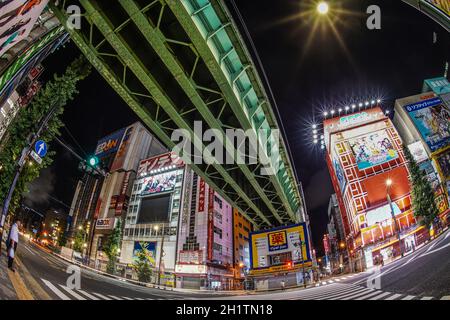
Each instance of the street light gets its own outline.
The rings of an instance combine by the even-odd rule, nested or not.
[[[317,5],[317,10],[319,14],[323,15],[327,14],[329,10],[329,6],[327,2],[323,1],[321,2]]]
[[[395,228],[397,233],[397,237],[399,245],[400,252],[402,257],[403,257],[403,253],[402,246],[401,242],[400,229],[396,220],[394,211],[391,198],[390,195],[390,187],[391,187],[393,183],[392,179],[388,178],[386,181],[387,191],[387,198],[390,208],[392,218],[394,221],[394,226]]]

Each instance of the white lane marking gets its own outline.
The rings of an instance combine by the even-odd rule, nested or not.
[[[77,299],[78,300],[85,300],[87,299],[77,293],[73,290],[69,288],[68,287],[63,285],[58,285],[62,288]]]
[[[391,294],[391,292],[382,292],[382,293],[376,296],[372,297],[369,299],[367,300],[380,300],[380,299],[385,297],[386,296]]]
[[[356,290],[351,290],[346,292],[340,293],[335,294],[330,296],[327,300],[338,300],[346,297],[349,296],[353,295],[357,293],[362,293],[366,292],[367,289],[363,288]]]
[[[353,295],[342,297],[339,299],[344,300],[351,300],[366,294],[372,293],[375,290],[373,289],[366,289],[364,290],[359,293],[357,293]]]
[[[377,296],[383,293],[382,291],[375,290],[375,291],[364,296],[359,297],[354,300],[365,300],[374,296]]]
[[[324,297],[340,295],[352,293],[356,292],[355,291],[355,289],[358,290],[358,288],[348,287],[350,288],[343,288],[342,287],[338,288],[330,289],[326,288],[322,288],[321,287],[322,291],[317,290],[314,292],[300,294],[296,297],[306,299],[314,299]]]
[[[447,243],[447,244],[436,249],[429,252],[427,252],[421,255],[420,257],[421,257],[434,253],[443,249],[450,246],[450,243]]]
[[[68,296],[63,293],[55,286],[50,282],[44,279],[41,279],[48,288],[57,295],[60,299],[65,300],[71,300]]]
[[[442,296],[440,300],[450,300],[450,295],[446,295],[448,296]]]
[[[124,300],[120,298],[112,295],[108,295],[109,297],[115,300]]]
[[[421,300],[432,300],[433,298],[434,297],[426,296],[420,299]]]
[[[409,295],[407,296],[400,300],[412,300],[416,297],[412,295]]]
[[[104,300],[112,300],[112,299],[99,293],[92,293],[95,295],[99,297]]]
[[[34,255],[38,255],[34,252],[29,248],[27,247],[29,246],[24,245],[26,246],[23,246],[28,252]]]
[[[78,292],[79,292],[87,297],[92,300],[99,300],[98,298],[93,295],[89,294],[89,293],[84,291],[84,290],[79,289]]]
[[[395,300],[403,295],[400,294],[395,294],[391,296],[384,300]]]

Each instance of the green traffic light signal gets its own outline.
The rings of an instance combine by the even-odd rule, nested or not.
[[[99,159],[95,156],[91,156],[88,161],[88,164],[92,167],[94,167],[98,165],[99,161]]]

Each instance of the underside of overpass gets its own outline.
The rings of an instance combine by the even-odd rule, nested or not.
[[[283,138],[278,141],[273,133],[279,126],[258,74],[236,26],[223,1],[219,0],[125,0],[103,1],[88,0],[74,1],[67,0],[50,6],[70,34],[72,39],[97,70],[130,107],[164,144],[173,149],[176,143],[171,138],[173,131],[182,128],[186,130],[194,137],[202,140],[194,130],[194,121],[202,121],[203,130],[213,128],[223,133],[228,129],[252,130],[257,134],[261,128],[268,132],[266,139],[258,135],[259,154],[264,149],[264,156],[255,163],[234,164],[190,164],[193,170],[252,222],[256,228],[299,222],[303,208],[297,180]],[[71,4],[81,7],[81,29],[71,28],[72,17],[66,12],[72,12]],[[261,168],[268,164],[273,168],[279,168],[274,175],[261,175]],[[232,145],[225,151],[235,157],[237,147]]]

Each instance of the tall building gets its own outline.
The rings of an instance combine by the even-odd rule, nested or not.
[[[132,188],[130,202],[125,221],[120,258],[120,262],[130,266],[138,257],[139,252],[146,248],[149,258],[150,265],[157,272],[161,269],[160,284],[172,285],[174,280],[173,276],[177,254],[177,244],[178,226],[181,207],[181,198],[185,173],[185,165],[179,157],[169,152],[142,160],[139,165],[136,178]],[[129,278],[133,278],[133,271],[130,267],[126,269],[125,276]]]
[[[443,84],[439,86],[432,85],[438,81],[436,79],[426,80],[424,86],[425,91],[433,88],[435,92],[431,91],[408,97],[397,99],[395,103],[395,113],[393,121],[403,141],[408,147],[419,166],[426,174],[428,180],[433,188],[435,196],[435,201],[439,210],[439,216],[443,222],[448,222],[449,211],[450,176],[450,85],[446,79],[443,78],[438,82]]]
[[[323,120],[324,133],[323,138],[327,164],[336,194],[343,224],[347,247],[351,255],[352,264],[359,269],[372,267],[381,254],[386,262],[405,251],[412,250],[413,246],[422,242],[427,230],[417,225],[412,208],[407,166],[405,161],[400,136],[389,118],[385,116],[380,107],[376,106],[354,112],[343,114]],[[399,244],[398,238],[399,234],[401,239]]]
[[[233,226],[232,207],[220,196],[201,178],[187,167],[184,182],[182,206],[179,224],[178,245],[178,256],[176,266],[177,287],[185,288],[208,289],[220,288],[226,290],[232,289],[234,276],[233,271]]]
[[[250,268],[250,244],[249,240],[250,236],[250,232],[253,230],[252,225],[236,208],[233,208],[233,244],[234,249],[233,254],[233,262],[235,273],[235,288],[243,289],[246,273],[247,275]]]
[[[120,260],[122,264],[132,265],[141,250],[146,249],[149,256],[151,267],[156,271],[153,281],[165,285],[175,285],[182,288],[210,289],[218,287],[226,289],[232,288],[233,280],[232,264],[233,250],[232,207],[225,201],[173,153],[169,152],[143,160],[139,164],[138,175],[134,183],[125,224]],[[129,277],[136,277],[131,268],[127,268],[125,275]]]
[[[329,246],[328,251],[328,256],[331,272],[335,272],[341,269],[341,265],[347,267],[351,270],[350,261],[348,261],[348,251],[346,245],[346,241],[343,222],[336,194],[332,194],[329,203],[328,207],[327,242]]]
[[[99,140],[94,154],[99,160],[99,165],[107,172],[104,177],[94,173],[85,173],[78,183],[71,206],[68,229],[70,238],[74,237],[77,230],[82,229],[87,233],[86,237],[88,244],[86,253],[94,262],[97,252],[97,248],[101,247],[103,239],[111,233],[118,219],[122,219],[127,209],[132,184],[133,184],[140,159],[145,158],[152,154],[161,153],[165,148],[150,133],[141,123],[137,122],[127,127],[119,130]]]

